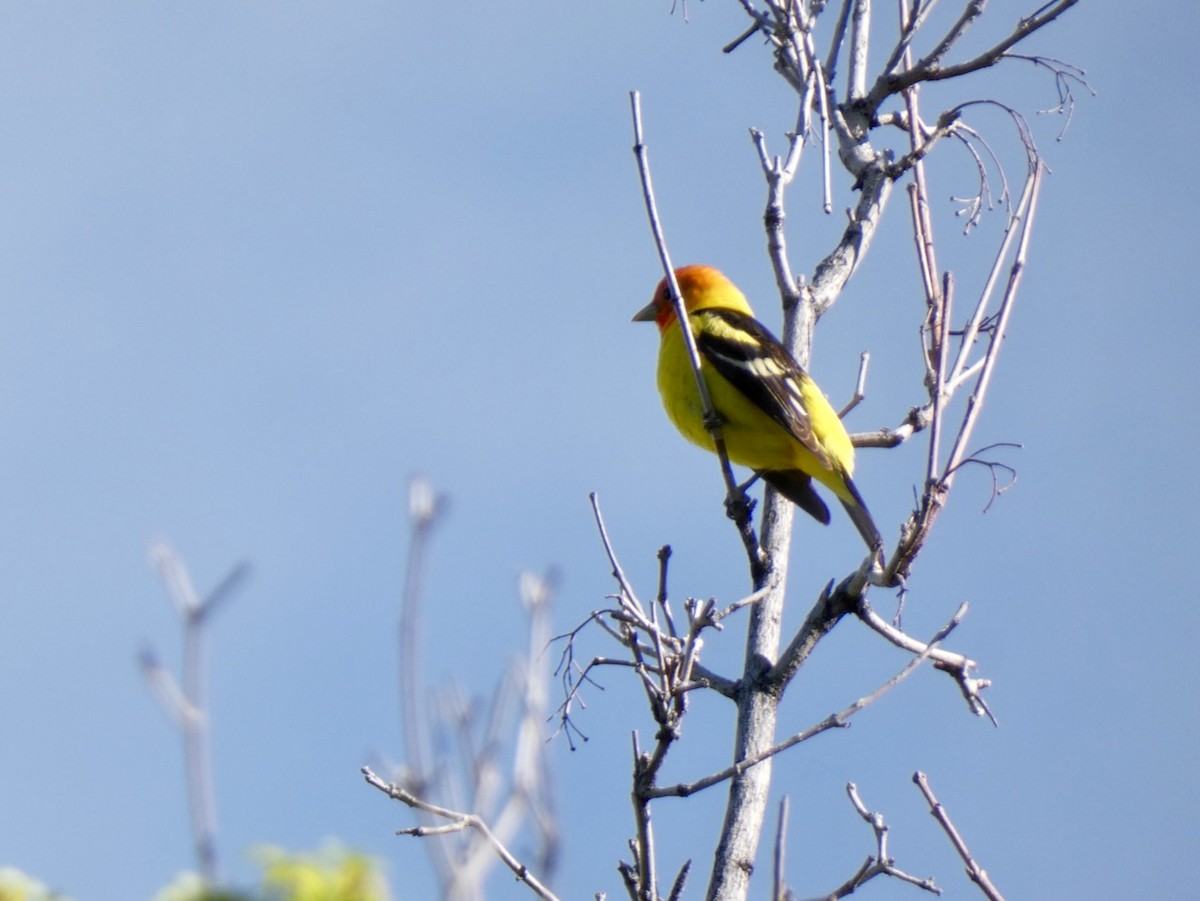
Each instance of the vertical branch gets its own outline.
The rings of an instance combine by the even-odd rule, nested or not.
[[[1042,164],[1037,161],[1031,161],[1030,170],[1021,196],[1011,218],[974,312],[964,327],[957,358],[953,370],[948,379],[951,389],[956,389],[963,379],[969,377],[968,364],[975,341],[985,322],[992,294],[1003,270],[1003,263],[1018,235],[1024,236],[1027,231],[1021,220],[1029,208],[1030,200],[1040,188]]]
[[[847,85],[847,100],[852,104],[864,100],[867,92],[867,82],[869,39],[871,20],[871,0],[852,0],[853,6],[850,15],[849,27],[850,43],[849,66]]]
[[[971,378],[976,379],[947,459],[937,476],[928,482],[919,506],[902,529],[902,539],[887,567],[887,576],[905,577],[920,550],[945,502],[958,470],[969,457],[966,450],[983,405],[1014,303],[1026,262],[1043,170],[1041,161],[1034,159],[1020,199],[1014,211],[977,306],[962,337],[958,360],[950,374],[936,379],[933,391],[940,383],[942,392],[947,398]],[[1008,279],[996,312],[989,317],[986,313],[993,288],[1000,276],[1014,240],[1019,244],[1016,254],[1008,268]],[[967,366],[968,337],[972,343],[983,329],[985,320],[991,323],[987,327],[988,343],[982,359]],[[950,363],[943,350],[943,371]]]
[[[521,600],[529,619],[528,656],[515,661],[499,681],[484,714],[478,715],[476,707],[452,689],[442,692],[439,701],[431,704],[424,694],[419,650],[425,633],[421,627],[429,540],[449,503],[422,478],[411,479],[409,501],[411,528],[398,637],[400,650],[400,699],[406,761],[402,788],[387,787],[388,792],[413,808],[421,825],[408,832],[433,839],[425,847],[440,884],[440,896],[448,901],[471,901],[484,897],[484,880],[497,861],[507,864],[529,887],[540,886],[526,865],[515,861],[505,848],[531,818],[537,837],[537,868],[547,879],[558,855],[558,830],[549,783],[549,767],[540,733],[547,714],[548,663],[542,653],[550,637],[549,611],[555,577],[522,573],[518,583]],[[448,729],[454,735],[456,758],[434,755],[432,729]],[[456,807],[440,807],[418,796],[449,796]],[[438,820],[454,819],[454,825],[433,825]],[[512,738],[505,732],[515,719]],[[510,768],[504,770],[511,750]]]
[[[765,577],[763,557],[750,517],[750,507],[734,477],[720,426],[721,421],[712,402],[710,393],[702,372],[699,354],[661,226],[653,190],[642,124],[640,92],[632,91],[630,95],[634,134],[634,150],[650,225],[660,256],[689,359],[692,367],[703,412],[704,424],[713,440],[726,486],[726,507],[736,524],[747,555],[754,580],[758,585]]]
[[[412,531],[408,548],[398,630],[399,672],[399,697],[405,759],[413,789],[418,794],[426,793],[431,776],[427,700],[423,686],[421,646],[426,557],[431,532],[446,509],[447,501],[422,477],[412,477],[409,486],[409,514]],[[428,846],[431,860],[443,889],[453,883],[454,872],[446,845],[435,839]],[[430,818],[422,814],[424,822]]]
[[[986,394],[1015,300],[1026,262],[1044,166],[1038,161],[1030,175],[1010,228],[1020,227],[1020,240],[1016,257],[1010,269],[1005,292],[998,311],[977,383],[968,400],[968,410],[947,463],[944,482],[948,489],[955,473],[962,461]]]
[[[541,733],[548,706],[546,683],[549,676],[546,654],[542,653],[550,640],[549,612],[555,579],[553,572],[542,578],[526,571],[519,576],[519,595],[530,620],[526,657],[516,661],[496,689],[487,727],[476,743],[471,741],[472,722],[459,718],[465,744],[459,756],[473,777],[464,790],[463,804],[489,823],[492,835],[503,844],[511,842],[529,817],[538,836],[535,866],[544,881],[551,882],[558,855],[559,838],[550,783],[550,765]],[[485,875],[498,860],[490,843],[480,835],[471,837],[456,853],[453,863],[454,881],[446,898],[482,898]],[[509,743],[503,731],[509,723],[508,708],[514,704],[517,708],[509,784],[504,783],[501,758]]]
[[[851,10],[857,0],[843,0],[839,14],[831,37],[829,50],[826,57],[824,69],[831,79],[835,73],[839,55],[844,41]]]
[[[789,798],[785,795],[780,802],[773,862],[773,888],[771,897],[772,901],[786,901],[787,895],[787,886],[785,874],[785,862],[787,835],[787,823],[789,811]]]
[[[400,672],[399,690],[407,765],[414,771],[418,780],[426,779],[429,756],[429,741],[422,709],[425,703],[422,674],[421,645],[426,556],[431,533],[445,508],[445,498],[437,494],[429,483],[421,477],[412,477],[409,486],[409,513],[412,532],[408,547],[398,633]]]
[[[184,653],[182,674],[184,694],[194,714],[183,720],[185,766],[193,836],[200,872],[206,883],[215,884],[219,877],[216,840],[218,826],[212,766],[210,720],[208,713],[206,637],[198,604],[184,622]]]
[[[924,483],[928,489],[939,477],[940,453],[943,422],[944,404],[947,398],[946,380],[947,374],[948,346],[953,298],[953,277],[948,271],[944,276],[937,319],[940,332],[935,336],[931,336],[933,363],[933,382],[930,388],[932,409],[926,471]]]
[[[166,711],[179,726],[183,740],[189,814],[198,869],[206,885],[216,885],[220,879],[217,849],[218,826],[214,782],[212,771],[211,737],[207,685],[208,680],[206,626],[211,615],[244,579],[250,570],[247,564],[239,564],[203,599],[199,598],[183,562],[169,546],[160,543],[151,549],[151,556],[170,599],[183,624],[183,657],[181,687],[148,648],[140,654],[143,674]]]
[[[951,318],[949,288],[953,282],[949,272],[939,281],[937,259],[924,159],[921,149],[924,137],[918,102],[919,85],[912,85],[902,92],[906,113],[910,150],[914,160],[909,194],[912,208],[913,228],[920,274],[926,297],[927,313],[922,329],[927,341],[925,357],[927,389],[931,398],[932,414],[924,485],[928,491],[939,475],[940,449],[943,405],[946,399],[946,376],[947,342]],[[904,0],[897,0],[901,29],[901,38],[887,68],[893,68],[898,57],[906,68],[911,67],[911,51],[909,45],[917,28],[921,9],[908,9]]]
[[[539,839],[538,870],[551,882],[556,871],[560,847],[560,838],[547,743],[543,737],[543,725],[546,721],[549,708],[547,686],[550,676],[549,657],[545,652],[551,640],[551,623],[550,612],[552,593],[556,579],[549,577],[542,579],[527,575],[522,577],[522,595],[531,618],[522,699],[522,710],[514,766],[514,782],[517,794],[529,808]]]
[[[652,785],[653,778],[649,756],[642,753],[637,733],[632,735],[634,766],[634,790],[631,794],[637,831],[635,862],[637,873],[638,901],[657,901],[658,895],[657,888],[656,855],[650,809],[650,798],[645,790],[647,781]]]
[[[830,152],[831,142],[830,118],[828,105],[829,97],[829,89],[824,69],[817,63],[814,67],[819,88],[818,96],[819,102],[820,119],[822,130],[822,183],[823,211],[827,214],[831,213],[833,208],[831,183],[832,175],[832,169]]]

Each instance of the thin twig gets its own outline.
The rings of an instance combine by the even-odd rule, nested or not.
[[[499,859],[503,861],[519,880],[527,885],[537,896],[545,901],[558,901],[557,896],[534,876],[527,866],[518,860],[496,836],[482,818],[426,802],[396,783],[389,783],[379,778],[369,767],[363,766],[361,771],[366,782],[389,797],[429,816],[450,821],[443,827],[420,826],[396,831],[398,835],[423,836],[468,830],[473,830],[483,837]]]
[[[984,359],[984,364],[968,403],[967,412],[946,465],[947,474],[944,480],[948,487],[954,470],[961,462],[988,389],[991,377],[1012,310],[1027,258],[1029,245],[1040,189],[1043,166],[1037,163],[1027,184],[1027,189],[1013,217],[1020,223],[1020,239],[1016,256],[1009,270],[1009,277],[996,319],[996,323]]]
[[[846,727],[848,719],[878,700],[910,676],[927,658],[935,654],[939,642],[961,621],[956,617],[949,622],[926,644],[922,650],[899,671],[870,694],[859,698],[842,710],[827,717],[818,723],[775,744],[760,753],[744,759],[720,771],[691,782],[656,788],[651,793],[651,797],[663,797],[672,796],[685,797],[732,778],[790,748],[831,729]]]
[[[882,74],[873,86],[867,102],[870,109],[876,109],[886,97],[921,82],[947,80],[992,66],[1006,57],[1009,49],[1059,17],[1078,2],[1078,0],[1059,0],[1045,4],[1031,16],[1021,18],[1012,33],[971,59],[952,65],[941,65],[941,60],[981,12],[987,0],[970,0],[959,19],[928,55],[905,71]]]
[[[420,475],[409,479],[409,511],[410,533],[397,629],[398,669],[398,695],[406,767],[413,784],[422,792],[429,789],[433,776],[428,700],[423,679],[422,654],[423,620],[425,597],[425,568],[431,535],[448,508],[448,498],[435,490],[430,482]],[[425,847],[440,884],[444,887],[454,881],[456,872],[447,844],[433,841]]]
[[[632,91],[630,95],[634,135],[634,152],[643,189],[643,195],[651,229],[660,257],[693,372],[703,415],[703,422],[713,441],[726,485],[726,503],[736,522],[753,565],[762,566],[761,553],[750,520],[750,509],[734,477],[721,429],[721,420],[716,410],[701,369],[701,360],[667,246],[658,212],[651,179],[647,148],[644,139],[640,92]]]
[[[856,613],[862,622],[896,646],[922,657],[929,656],[936,668],[951,674],[973,713],[980,716],[986,716],[997,726],[996,719],[980,693],[992,684],[989,679],[976,679],[971,673],[979,667],[975,661],[961,654],[943,650],[913,638],[877,615],[864,598],[859,604]],[[948,624],[947,632],[963,620],[970,607],[965,601],[959,607]]]
[[[896,867],[889,853],[887,844],[889,829],[880,813],[869,810],[860,798],[857,786],[851,781],[846,787],[847,794],[856,812],[873,830],[876,843],[876,853],[868,857],[851,878],[823,898],[827,899],[840,899],[852,893],[877,876],[887,876],[901,880],[936,895],[941,895],[941,890],[932,877],[923,878],[914,876]]]
[[[181,680],[177,681],[159,662],[152,649],[144,648],[139,656],[142,672],[159,702],[180,730],[183,739],[186,782],[193,841],[199,871],[206,884],[215,885],[219,880],[217,844],[218,826],[207,693],[208,672],[207,651],[207,624],[213,614],[247,578],[251,567],[245,562],[239,563],[202,599],[198,595],[185,565],[173,549],[163,542],[152,546],[150,556],[159,573],[170,600],[182,623],[184,648]]]
[[[588,497],[593,510],[593,514],[604,548],[612,569],[612,575],[616,579],[622,594],[632,599],[637,597],[618,560],[610,539],[599,504],[597,492],[590,492]]]
[[[851,398],[847,403],[838,413],[838,418],[843,419],[865,399],[866,381],[870,358],[870,353],[865,351],[860,354],[859,368],[854,392]]]
[[[772,901],[784,901],[787,888],[785,872],[786,837],[789,807],[789,798],[785,795],[780,801],[773,860],[773,882]]]
[[[930,812],[938,821],[966,866],[967,876],[976,883],[990,901],[1004,901],[1003,896],[991,881],[985,869],[979,865],[970,852],[960,834],[955,827],[944,807],[935,796],[928,782],[927,776],[921,770],[913,774],[913,782],[918,786],[930,807]]]

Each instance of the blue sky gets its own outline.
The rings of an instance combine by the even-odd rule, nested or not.
[[[747,128],[758,126],[780,150],[795,103],[754,41],[727,57],[718,50],[745,27],[738,3],[690,2],[687,24],[664,3],[449,5],[407,3],[17,4],[0,10],[0,498],[0,712],[0,865],[15,864],[81,901],[145,898],[191,863],[179,743],[134,666],[143,643],[178,664],[178,628],[147,556],[154,540],[170,541],[203,591],[243,559],[254,574],[212,626],[212,697],[222,856],[235,879],[252,873],[245,849],[268,841],[303,850],[333,836],[378,855],[409,898],[430,892],[422,848],[391,833],[411,819],[361,783],[359,765],[399,753],[394,633],[407,536],[406,483],[418,471],[453,498],[430,559],[427,677],[485,693],[523,643],[515,577],[553,565],[563,574],[554,619],[565,630],[602,603],[611,586],[586,499],[598,490],[626,568],[650,595],[658,545],[673,544],[676,592],[734,600],[745,591],[744,567],[710,458],[681,444],[653,395],[654,330],[628,323],[660,278],[631,157],[627,91],[642,90],[659,198],[675,258],[723,267],[777,325],[761,228],[763,185]],[[1197,706],[1188,688],[1200,614],[1190,572],[1196,546],[1196,308],[1189,268],[1198,231],[1188,165],[1200,136],[1178,88],[1195,82],[1200,23],[1189,3],[1167,3],[1152,17],[1085,2],[1035,40],[1034,49],[1084,66],[1099,96],[1082,99],[1063,142],[1057,120],[1035,122],[1049,165],[1030,265],[977,443],[1021,441],[1018,485],[983,515],[989,487],[982,475],[963,478],[914,576],[905,623],[917,635],[933,633],[963,599],[973,610],[950,644],[982,662],[1000,729],[970,718],[945,677],[922,671],[843,731],[792,752],[777,764],[777,790],[793,797],[791,876],[802,895],[828,891],[870,853],[869,837],[843,797],[847,780],[888,817],[897,862],[965,897],[971,890],[908,777],[925,769],[999,887],[1012,897],[1150,897],[1172,893],[1195,831]],[[871,393],[849,425],[864,430],[899,421],[919,389],[911,311],[919,301],[901,198],[874,251],[818,333],[812,369],[831,397],[849,395],[860,350],[875,356]],[[567,841],[561,890],[569,898],[622,891],[613,863],[626,852],[629,729],[651,730],[633,687],[614,674],[583,717],[592,740],[574,753],[554,746]],[[904,662],[852,621],[829,637],[786,702],[782,729],[800,729],[869,691]],[[855,563],[858,537],[836,515],[831,530],[800,522],[787,617],[795,625],[824,581]],[[694,855],[700,882],[713,848],[721,790],[656,809],[668,868]],[[921,451],[861,452],[859,484],[889,534],[907,512]],[[730,710],[698,702],[672,776],[691,779],[728,761]],[[823,217],[807,174],[789,197],[795,268],[809,272],[839,222]],[[1013,96],[1029,114],[1054,100],[1050,82],[1004,67],[963,83],[964,97]],[[944,207],[945,261],[967,279],[999,217],[964,242]],[[730,670],[742,643],[740,620],[710,646],[711,664]],[[952,167],[935,188],[940,199],[966,187]],[[525,896],[500,874],[492,897]]]

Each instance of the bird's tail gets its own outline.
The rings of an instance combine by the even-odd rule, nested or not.
[[[811,478],[806,474],[798,470],[766,470],[759,473],[763,479],[783,495],[821,523],[827,525],[830,521],[830,513],[827,506],[812,487]]]
[[[813,488],[811,477],[799,470],[765,470],[760,473],[762,479],[818,521],[827,526],[830,522],[830,514],[827,506]],[[869,550],[875,552],[882,550],[884,542],[863,499],[849,476],[844,476],[844,483],[852,499],[841,501],[853,523],[866,543]]]
[[[848,475],[843,478],[846,486],[851,496],[851,500],[842,499],[841,501],[849,516],[866,543],[870,551],[875,552],[882,550],[883,546],[883,539],[861,495]]]

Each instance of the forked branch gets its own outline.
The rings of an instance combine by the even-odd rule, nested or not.
[[[387,782],[379,777],[368,767],[364,766],[361,771],[366,782],[386,795],[432,818],[446,821],[442,826],[419,826],[397,830],[396,834],[420,837],[443,835],[471,830],[480,835],[498,857],[513,873],[518,880],[524,883],[543,901],[558,901],[558,897],[545,885],[500,841],[482,818],[473,814],[457,811],[424,801],[400,785]]]

